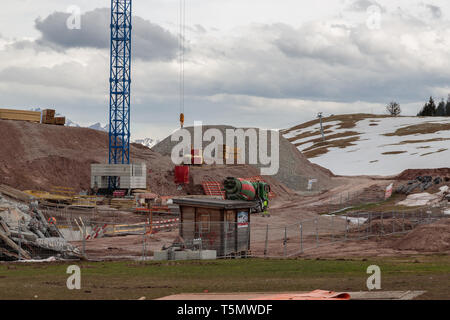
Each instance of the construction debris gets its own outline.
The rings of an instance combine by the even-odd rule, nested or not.
[[[79,250],[68,243],[62,236],[55,224],[47,221],[43,214],[38,208],[38,202],[34,201],[27,205],[7,199],[0,195],[0,260],[18,260],[43,259],[53,256],[57,256],[63,258],[79,258],[82,256]]]
[[[21,191],[5,185],[0,185],[0,193],[1,193],[7,196],[16,200],[24,202],[29,202],[36,198],[35,197],[31,195]]]
[[[442,183],[443,183],[443,179],[440,177],[433,178],[432,176],[420,176],[413,180],[408,182],[407,184],[399,186],[396,190],[396,193],[405,194],[410,194],[415,191],[419,190],[422,192],[429,189],[430,188],[434,185],[438,185]]]
[[[406,199],[396,204],[410,207],[432,205],[437,204],[443,201],[447,201],[448,192],[449,188],[448,186],[443,186],[440,188],[440,192],[433,194],[427,192],[409,195]]]

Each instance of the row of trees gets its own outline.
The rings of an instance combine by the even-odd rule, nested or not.
[[[427,102],[417,115],[418,116],[432,116],[443,117],[450,116],[450,94],[446,101],[442,99],[437,106],[436,105],[434,100],[431,96],[428,102]]]
[[[450,117],[450,93],[446,101],[443,99],[439,102],[437,106],[432,96],[429,100],[422,108],[416,116],[423,116]],[[386,106],[386,111],[392,116],[399,116],[401,113],[401,108],[399,103],[393,101]]]

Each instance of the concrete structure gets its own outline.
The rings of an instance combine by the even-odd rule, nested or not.
[[[115,177],[117,182],[117,189],[146,189],[146,184],[147,170],[145,164],[91,164],[91,188],[103,189],[107,189],[109,185],[109,177]]]
[[[215,250],[205,250],[199,251],[201,250],[193,251],[189,250],[183,251],[177,251],[164,250],[160,251],[155,251],[153,260],[157,261],[174,260],[214,260],[217,258],[217,254]]]

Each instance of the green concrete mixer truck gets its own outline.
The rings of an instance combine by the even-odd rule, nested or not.
[[[252,182],[237,178],[231,177],[225,178],[224,184],[225,196],[227,200],[238,200],[251,201],[255,202],[255,207],[252,211],[258,213],[267,212],[269,201],[270,186],[264,182]]]

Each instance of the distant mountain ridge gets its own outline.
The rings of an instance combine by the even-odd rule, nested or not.
[[[143,139],[137,139],[133,141],[134,143],[141,144],[149,148],[151,148],[153,147],[161,141],[150,138],[145,138]]]

